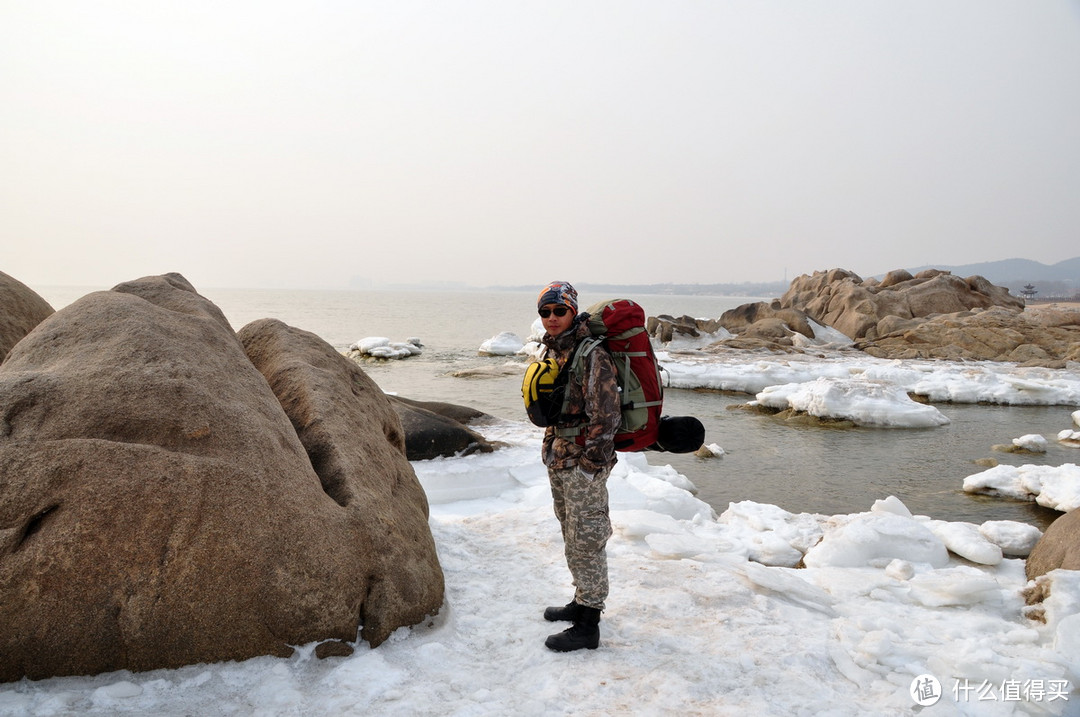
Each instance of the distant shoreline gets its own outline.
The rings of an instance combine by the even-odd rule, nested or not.
[[[1076,309],[1080,309],[1080,298],[1064,299],[1056,299],[1051,298],[1047,299],[1027,299],[1025,308],[1049,308]]]

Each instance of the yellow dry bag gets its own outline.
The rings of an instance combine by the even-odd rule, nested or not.
[[[556,424],[562,412],[565,389],[566,375],[561,376],[557,361],[551,357],[531,364],[527,367],[522,384],[522,393],[527,415],[535,425],[544,427]]]

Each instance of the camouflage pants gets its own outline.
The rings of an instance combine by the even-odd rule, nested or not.
[[[566,559],[575,587],[575,601],[579,604],[603,610],[608,591],[608,576],[605,544],[612,534],[609,512],[606,481],[611,469],[604,469],[591,478],[586,477],[577,467],[563,469],[548,469],[555,513],[561,525]]]

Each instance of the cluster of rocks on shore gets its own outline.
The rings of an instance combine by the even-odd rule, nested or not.
[[[293,653],[292,646],[318,642],[317,655],[348,653],[359,636],[375,647],[399,627],[420,623],[441,609],[445,582],[428,522],[428,501],[409,460],[406,431],[412,432],[416,455],[475,449],[485,441],[460,423],[474,417],[458,408],[390,398],[353,362],[314,334],[265,318],[234,331],[220,310],[177,274],[147,277],[89,294],[58,312],[18,280],[0,273],[0,637],[0,681],[156,668]]]
[[[663,343],[679,337],[725,334],[705,350],[756,349],[791,352],[807,350],[797,336],[815,339],[815,325],[833,328],[851,340],[851,348],[881,358],[1009,361],[1020,365],[1062,368],[1071,362],[1080,362],[1080,309],[1055,306],[1026,307],[1024,301],[978,275],[962,279],[946,271],[926,270],[913,276],[905,270],[892,271],[881,279],[863,279],[849,270],[837,269],[797,277],[783,296],[770,302],[752,302],[728,311],[716,319],[662,316],[650,318],[649,333]]]

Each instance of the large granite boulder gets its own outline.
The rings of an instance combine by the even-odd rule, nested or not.
[[[13,346],[42,321],[54,312],[53,308],[33,290],[7,274],[0,272],[0,362],[6,356]]]
[[[1028,556],[1026,563],[1026,575],[1030,581],[1055,569],[1080,570],[1080,509],[1074,509],[1057,518],[1046,530]]]
[[[237,333],[251,362],[266,379],[296,431],[326,494],[342,507],[349,532],[326,537],[343,543],[353,561],[362,566],[368,579],[361,609],[362,636],[372,644],[379,644],[398,626],[416,624],[442,605],[444,583],[428,521],[428,501],[405,454],[406,435],[390,400],[359,366],[316,335],[271,319],[263,319],[247,325]]]
[[[384,408],[350,435],[338,452],[306,448],[265,378],[255,369],[223,314],[177,274],[146,278],[88,295],[48,318],[16,345],[0,368],[0,680],[174,667],[187,664],[293,653],[292,646],[323,640],[353,641],[362,622],[364,636],[375,646],[397,626],[416,622],[441,603],[442,585],[429,535],[417,528],[426,511],[401,452],[401,433]],[[350,418],[377,404],[348,374],[309,347],[300,354],[326,374],[311,393],[331,404],[320,415],[342,410]],[[388,549],[427,567],[393,565],[377,551]],[[399,498],[376,509],[363,503],[396,490]],[[338,425],[324,428],[323,441],[344,433]],[[342,393],[329,388],[340,380],[353,380]]]

